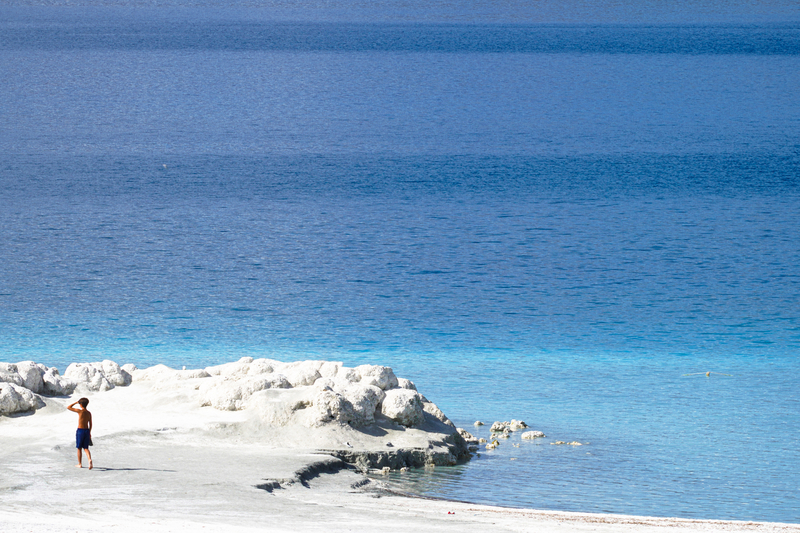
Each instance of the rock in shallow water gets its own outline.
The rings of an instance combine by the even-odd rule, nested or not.
[[[521,437],[522,439],[531,440],[538,438],[543,438],[546,436],[543,432],[539,431],[530,431],[522,434]]]

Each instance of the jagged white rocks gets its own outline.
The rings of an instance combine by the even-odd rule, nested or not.
[[[425,412],[451,426],[452,424],[440,410],[417,392],[413,382],[397,378],[391,368],[377,365],[361,365],[354,368],[344,367],[341,362],[307,361],[284,363],[268,359],[256,359],[245,357],[236,362],[209,367],[203,370],[174,370],[162,365],[132,372],[136,380],[152,381],[155,389],[172,388],[180,381],[187,392],[198,391],[200,404],[223,410],[239,410],[258,404],[261,418],[271,424],[286,425],[293,421],[311,427],[334,422],[356,427],[374,424],[376,415],[382,415],[408,427],[417,426],[425,421]],[[291,393],[274,390],[292,389]]]
[[[311,425],[319,425],[330,422],[337,421],[341,423],[349,423],[354,419],[353,406],[340,394],[328,389],[319,391],[313,402],[313,405],[316,415],[311,421]]]
[[[462,428],[457,428],[457,430],[460,436],[469,444],[478,444],[479,440],[474,436]]]
[[[379,388],[384,391],[398,387],[398,380],[391,368],[377,365],[361,365],[351,369],[343,366],[339,371],[336,377],[336,382],[360,383],[366,385],[371,385]]]
[[[297,423],[310,427],[331,423],[345,424],[355,427],[371,425],[379,415],[409,428],[420,426],[430,416],[456,429],[437,406],[418,393],[412,381],[396,377],[391,368],[377,365],[362,365],[349,369],[340,362],[318,361],[304,361],[285,363],[269,359],[245,357],[238,361],[199,369],[177,370],[161,364],[141,370],[130,364],[121,367],[110,360],[91,363],[72,363],[61,377],[56,369],[30,362],[14,364],[0,363],[0,381],[10,384],[4,388],[7,411],[30,410],[42,402],[24,391],[58,395],[104,391],[129,384],[133,380],[150,382],[154,390],[179,390],[202,405],[230,412],[256,405],[263,422],[274,425]]]
[[[76,390],[81,391],[93,392],[110,390],[117,386],[127,386],[131,383],[132,377],[128,372],[124,370],[115,362],[109,360],[105,360],[101,362],[89,363],[73,363],[68,366],[65,372],[64,377],[76,383]]]
[[[19,374],[17,365],[8,363],[0,363],[0,382],[10,383],[24,388],[24,378]]]
[[[495,421],[492,425],[490,429],[490,431],[495,432],[502,432],[505,427],[505,423],[503,422]]]
[[[424,420],[425,413],[422,396],[414,390],[406,389],[393,389],[386,392],[381,407],[381,413],[385,416],[406,427],[413,427],[421,424]]]
[[[349,423],[355,427],[373,424],[375,420],[374,418],[376,410],[384,399],[386,395],[381,389],[376,386],[359,383],[354,383],[344,388],[342,392],[343,396],[353,407],[353,416]]]
[[[501,422],[497,421],[492,424],[490,431],[495,432],[515,431],[521,429],[527,428],[527,425],[524,421],[513,419],[509,422],[507,421]]]
[[[412,390],[416,391],[417,389],[414,383],[411,381],[407,379],[401,378],[397,378],[399,388]]]
[[[43,382],[43,389],[42,393],[49,396],[67,396],[72,394],[76,386],[74,382],[60,375],[56,367],[48,368],[42,376]]]
[[[525,422],[520,420],[512,419],[512,421],[508,424],[508,428],[512,431],[516,431],[518,430],[527,428],[528,426]]]
[[[44,407],[45,404],[41,397],[30,390],[14,383],[0,382],[0,415],[9,415],[31,411]]]
[[[37,394],[52,395],[70,395],[76,386],[73,382],[59,375],[57,368],[51,368],[29,361],[25,361],[14,364],[8,363],[0,363],[0,382],[11,383]]]
[[[15,364],[5,363],[0,363],[0,382],[7,382],[29,390],[35,393],[42,393],[44,388],[44,383],[41,375],[48,369],[43,365],[37,364],[31,361],[24,361]]]

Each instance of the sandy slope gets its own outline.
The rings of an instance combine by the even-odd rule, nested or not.
[[[364,435],[348,428],[313,429],[294,427],[276,429],[261,426],[249,411],[224,412],[180,400],[172,393],[153,391],[147,383],[136,384],[93,395],[90,406],[95,418],[94,470],[75,468],[74,429],[77,416],[63,409],[68,399],[47,399],[48,406],[34,415],[0,419],[0,531],[100,532],[181,531],[221,530],[226,531],[572,531],[791,531],[800,533],[800,525],[662,519],[517,510],[397,496],[381,490],[380,483],[368,482],[363,474],[344,468],[343,462],[315,450],[341,446],[344,441],[357,448],[374,443],[376,435]],[[382,439],[412,438],[386,430],[380,433]]]

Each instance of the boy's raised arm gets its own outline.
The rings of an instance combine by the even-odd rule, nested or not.
[[[73,407],[77,404],[78,404],[78,401],[75,402],[71,404],[72,405],[67,406],[67,409],[74,412],[78,412],[79,414],[80,410]]]

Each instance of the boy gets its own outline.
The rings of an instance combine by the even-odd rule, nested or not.
[[[78,428],[76,434],[76,443],[78,463],[75,467],[82,468],[82,450],[85,450],[89,463],[89,469],[93,469],[93,464],[91,454],[88,447],[92,445],[91,437],[92,421],[92,415],[86,408],[89,402],[88,398],[82,398],[68,406],[68,410],[78,413],[79,417],[78,424]],[[80,409],[73,406],[80,404]]]

